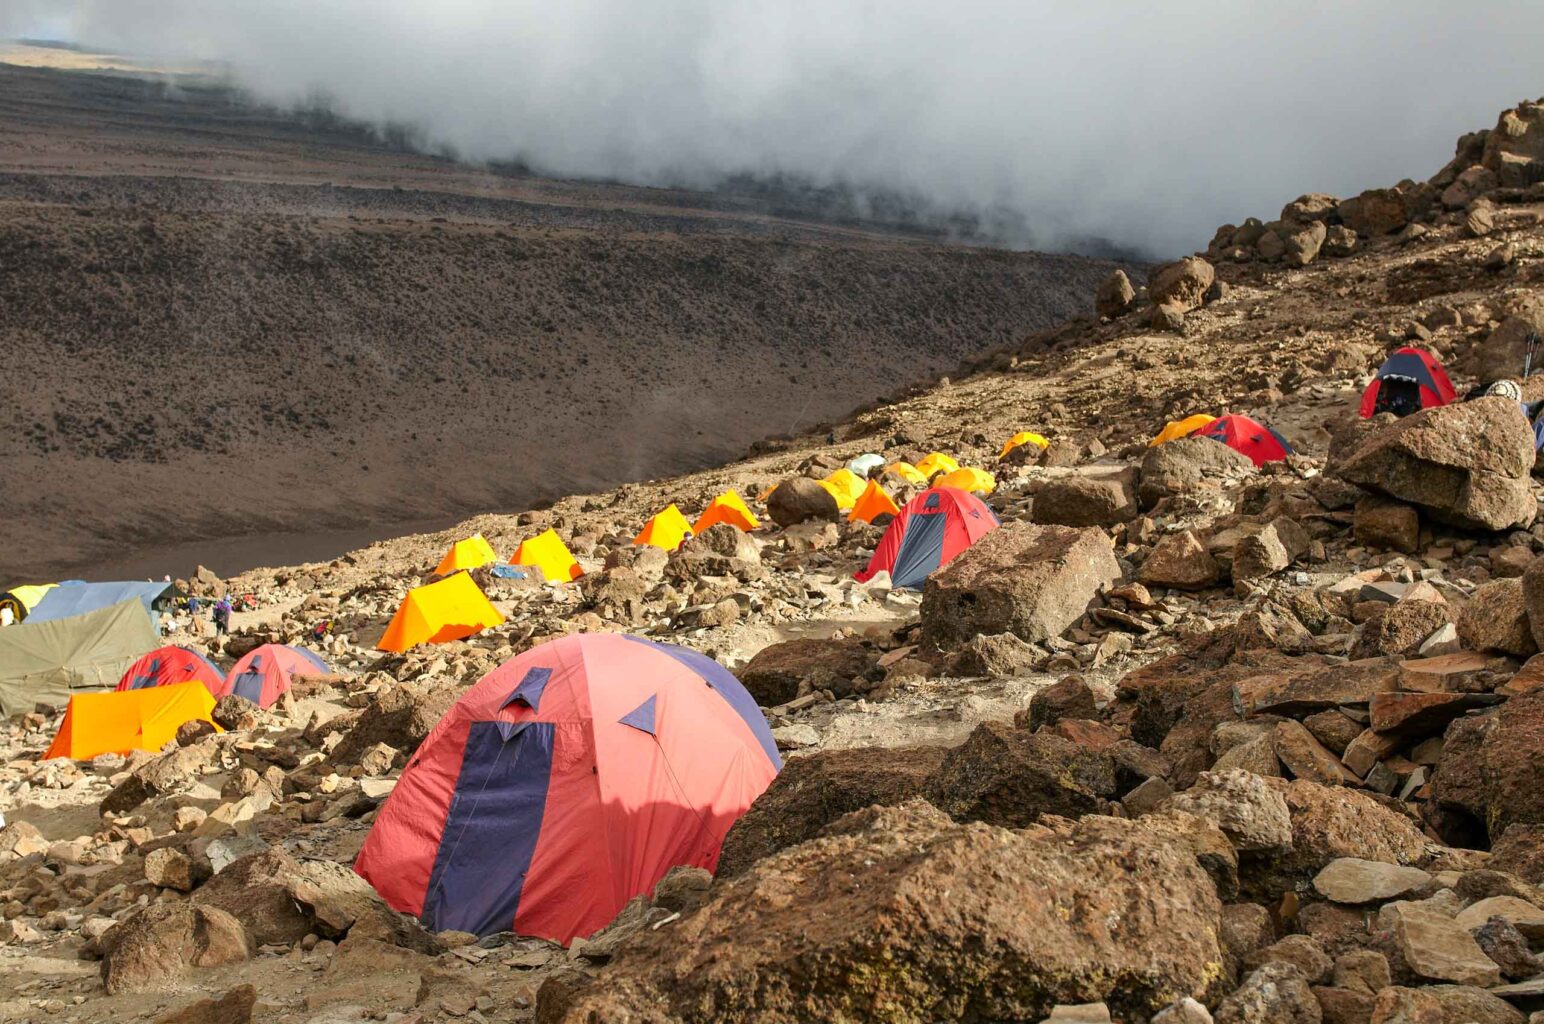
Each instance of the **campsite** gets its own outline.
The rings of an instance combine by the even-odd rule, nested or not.
[[[557,382],[502,392],[463,365],[384,418],[370,462],[294,495],[295,508],[331,501],[376,470],[391,480],[350,507],[383,538],[318,560],[232,569],[168,564],[149,581],[92,567],[152,501],[194,503],[173,491],[142,486],[79,561],[44,553],[79,526],[39,526],[39,555],[0,578],[0,1017],[32,1024],[450,1024],[761,1024],[938,1021],[1145,1024],[1538,1024],[1544,1010],[1544,376],[1544,100],[1507,108],[1402,176],[1344,196],[1293,193],[1209,232],[1179,258],[1073,263],[1055,276],[1077,307],[1044,323],[1011,302],[972,314],[1007,337],[946,366],[949,301],[916,307],[934,334],[869,350],[851,325],[852,365],[828,375],[820,414],[782,429],[822,371],[700,420],[635,407],[613,427],[616,450],[585,464],[607,437],[565,421],[542,456],[522,459],[523,435],[580,400]],[[291,231],[413,232],[418,247],[493,233],[485,201],[617,284],[607,246],[643,245],[667,199],[680,220],[643,281],[697,231],[749,261],[675,265],[718,313],[754,299],[761,267],[800,261],[816,235],[877,260],[958,262],[971,288],[1018,288],[1015,255],[988,273],[958,240],[796,215],[785,200],[753,214],[718,193],[546,179],[522,169],[488,182],[448,156],[403,150],[314,112],[277,156],[297,179],[332,165],[370,181],[414,181],[442,197],[352,192],[267,229],[276,181],[195,197],[299,265],[342,265],[338,249],[288,250]],[[489,496],[488,508],[437,531],[390,534],[381,494],[433,485],[458,450],[425,425],[436,402],[450,425],[481,421],[488,445],[446,487],[448,507]],[[275,453],[286,426],[253,424],[255,503],[235,508],[232,526],[277,522],[259,506],[303,489]],[[201,124],[241,168],[280,115],[236,107]],[[28,217],[87,221],[110,175]],[[196,147],[146,109],[141,129],[174,165]],[[663,423],[654,462],[624,456],[645,413]],[[165,479],[227,456],[181,452],[142,474]],[[98,104],[140,103],[133,80],[84,86]],[[112,127],[99,159],[151,162]],[[205,508],[169,516],[196,546]],[[674,373],[662,360],[633,375],[642,391]],[[868,380],[918,373],[877,401]],[[766,330],[786,312],[773,295],[755,315]]]

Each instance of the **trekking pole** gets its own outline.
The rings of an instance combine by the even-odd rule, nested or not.
[[[1535,352],[1540,340],[1538,332],[1530,330],[1526,336],[1526,350],[1524,372],[1523,376],[1525,379],[1531,375],[1531,366],[1534,358]]]

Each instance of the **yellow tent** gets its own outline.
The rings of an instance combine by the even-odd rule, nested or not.
[[[208,721],[216,702],[202,682],[183,683],[133,690],[71,695],[64,719],[45,756],[86,760],[107,753],[126,754],[133,750],[155,751],[175,738],[178,728],[187,721]]]
[[[1180,420],[1168,422],[1163,430],[1149,442],[1149,446],[1155,446],[1187,436],[1214,421],[1215,417],[1205,414],[1194,414]]]
[[[398,652],[405,651],[421,643],[437,643],[466,638],[488,627],[502,624],[504,619],[466,572],[458,572],[441,580],[409,591],[377,646],[380,650]]]
[[[510,560],[510,564],[521,566],[533,566],[540,569],[548,582],[559,582],[570,581],[584,574],[581,567],[555,530],[550,528],[536,536],[523,541]]]
[[[960,468],[956,460],[949,456],[938,452],[932,452],[917,463],[915,468],[926,478],[931,479],[937,472],[951,473]]]
[[[904,461],[898,461],[884,468],[884,475],[894,476],[907,483],[919,486],[927,486],[927,477],[914,466]]]
[[[434,570],[435,575],[446,576],[459,570],[478,568],[497,561],[498,557],[487,541],[478,533],[469,538],[455,542]]]
[[[1015,448],[1028,444],[1044,449],[1050,445],[1048,439],[1036,433],[1025,431],[1014,434],[1006,443],[999,454],[999,460],[1007,457]]]
[[[676,550],[686,538],[692,534],[691,525],[680,511],[676,504],[672,503],[648,521],[633,541],[633,545],[651,545],[670,551]]]
[[[699,535],[713,525],[727,524],[747,532],[757,529],[760,525],[758,520],[735,490],[729,490],[717,496],[707,507],[692,526],[692,533]]]
[[[989,494],[996,488],[995,476],[985,470],[974,468],[961,468],[940,477],[934,482],[934,487],[950,487],[981,494]]]
[[[852,508],[865,489],[865,481],[845,467],[837,470],[818,483],[829,492],[835,500],[840,511],[846,511]]]
[[[38,585],[28,585],[18,586],[0,594],[0,606],[10,605],[15,621],[21,622],[49,590],[58,585],[54,583]]]
[[[899,508],[891,497],[879,484],[876,480],[869,480],[867,486],[856,502],[849,517],[850,522],[860,521],[872,524],[876,518],[882,514],[899,515]]]

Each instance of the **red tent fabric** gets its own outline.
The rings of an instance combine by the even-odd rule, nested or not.
[[[1381,366],[1363,393],[1360,410],[1360,418],[1371,418],[1378,410],[1379,397],[1387,380],[1402,380],[1417,384],[1420,410],[1456,402],[1457,393],[1442,365],[1429,352],[1411,347],[1402,347],[1394,352]]]
[[[1196,435],[1212,438],[1247,456],[1258,467],[1268,462],[1283,460],[1294,451],[1284,438],[1270,427],[1261,424],[1249,417],[1237,414],[1230,414],[1221,417],[1197,431]]]
[[[213,695],[217,698],[230,693],[249,699],[263,708],[271,706],[280,696],[291,688],[291,678],[293,674],[322,675],[329,674],[332,670],[320,656],[310,650],[286,645],[266,644],[255,649],[236,662],[228,674],[220,690]]]
[[[866,582],[882,571],[888,571],[893,587],[918,589],[932,572],[944,565],[999,525],[998,517],[978,496],[956,488],[936,487],[922,492],[906,504],[888,526],[867,567],[854,575],[859,582]]]
[[[420,744],[381,811],[355,862],[355,869],[398,911],[419,916],[432,930],[461,930],[483,935],[508,930],[566,943],[606,926],[632,897],[650,892],[673,865],[697,865],[713,871],[727,830],[774,778],[782,763],[759,707],[729,671],[700,653],[619,634],[580,634],[542,644],[502,665],[466,692]]]
[[[115,688],[116,692],[162,686],[175,685],[187,682],[199,682],[214,696],[223,690],[225,678],[218,668],[204,656],[190,649],[174,646],[164,646],[147,653],[129,667]]]

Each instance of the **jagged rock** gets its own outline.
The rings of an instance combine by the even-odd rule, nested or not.
[[[1272,851],[1291,847],[1292,827],[1286,800],[1280,792],[1268,786],[1260,777],[1245,771],[1234,770],[1219,772],[1203,772],[1192,787],[1172,797],[1165,806],[1171,809],[1183,811],[1214,822],[1241,852]]]
[[[1424,410],[1368,434],[1336,469],[1347,480],[1396,499],[1420,506],[1437,519],[1459,527],[1499,530],[1531,524],[1536,510],[1529,475],[1534,461],[1533,434],[1514,401],[1493,397]]]
[[[1071,476],[1048,482],[1035,496],[1032,514],[1035,523],[1076,527],[1108,527],[1135,519],[1139,513],[1131,481],[1123,476]]]
[[[705,909],[667,930],[642,934],[600,982],[560,1004],[543,999],[537,1010],[542,1021],[613,1019],[629,1007],[652,1006],[659,1022],[709,1019],[731,1004],[740,1018],[840,1019],[854,1006],[881,1006],[896,1019],[1039,1019],[1056,1005],[1104,1000],[1115,1014],[1145,1016],[1182,996],[1200,996],[1212,983],[1221,954],[1216,934],[1219,905],[1210,880],[1183,844],[1157,835],[1136,822],[1094,817],[1073,825],[1065,836],[957,824],[919,801],[899,808],[869,808],[834,823],[825,836],[770,857],[717,889]],[[800,913],[779,909],[797,891]],[[1138,876],[1166,880],[1160,888]],[[896,962],[917,966],[897,973]]]
[[[1214,1024],[1213,1017],[1203,1004],[1189,997],[1183,997],[1153,1016],[1151,1024]]]
[[[1188,257],[1156,267],[1150,274],[1148,288],[1149,299],[1157,306],[1173,306],[1183,313],[1202,305],[1206,293],[1216,279],[1215,269],[1204,259],[1197,257]]]
[[[263,711],[256,703],[234,694],[226,694],[217,700],[210,716],[214,723],[228,731],[240,731],[252,729],[261,723],[264,717]]]
[[[1186,494],[1205,489],[1218,489],[1223,481],[1253,474],[1256,470],[1250,459],[1232,448],[1207,437],[1189,436],[1151,447],[1145,453],[1139,470],[1138,497],[1144,507],[1152,507],[1165,498]]]
[[[1472,204],[1465,217],[1464,224],[1465,229],[1471,237],[1484,237],[1492,233],[1495,229],[1495,215],[1494,206],[1483,199]]]
[[[963,676],[1014,676],[1030,671],[1044,655],[1042,651],[1011,633],[974,636],[955,651],[951,669],[953,674]]]
[[[1095,310],[1098,317],[1113,318],[1122,316],[1134,309],[1136,293],[1123,269],[1116,269],[1102,281],[1097,290],[1095,298]]]
[[[1287,963],[1296,966],[1311,985],[1329,980],[1334,962],[1316,939],[1307,935],[1297,934],[1287,936],[1251,954],[1245,961],[1245,969],[1252,971],[1271,963]]]
[[[1380,608],[1364,623],[1351,652],[1352,658],[1365,659],[1385,655],[1415,656],[1426,640],[1442,628],[1453,624],[1451,612],[1447,604],[1421,600],[1403,600]]]
[[[1333,860],[1347,857],[1404,865],[1418,865],[1426,854],[1427,839],[1406,816],[1394,813],[1368,795],[1338,786],[1326,786],[1301,780],[1289,782],[1266,780],[1284,793],[1291,816],[1293,835],[1290,850],[1250,864],[1249,888],[1261,888],[1276,892],[1308,881]]]
[[[156,1024],[248,1024],[252,1019],[257,998],[256,989],[250,983],[237,986],[218,998],[207,998],[198,1000],[158,1018]]]
[[[1482,165],[1496,175],[1499,185],[1507,187],[1524,187],[1544,179],[1544,106],[1537,102],[1525,102],[1501,113],[1495,128],[1486,135],[1481,160]]]
[[[1409,222],[1410,212],[1406,197],[1396,189],[1370,189],[1357,196],[1340,201],[1337,212],[1342,223],[1363,237],[1373,237],[1395,233]]]
[[[1486,986],[1498,984],[1501,976],[1497,965],[1486,956],[1469,933],[1452,918],[1418,903],[1396,902],[1386,905],[1380,914],[1392,918],[1394,940],[1405,962],[1416,975],[1425,979]]]
[[[330,756],[334,764],[353,764],[369,749],[383,743],[409,757],[462,692],[457,686],[440,686],[425,692],[409,685],[386,686],[373,694],[359,716],[345,732]]]
[[[1349,991],[1361,992],[1371,997],[1391,984],[1391,970],[1387,958],[1381,953],[1374,950],[1357,950],[1340,955],[1335,960],[1332,978],[1333,986]]]
[[[1544,939],[1544,911],[1526,900],[1510,895],[1498,895],[1477,900],[1458,914],[1455,919],[1460,926],[1473,932],[1493,918],[1501,918],[1531,940]]]
[[[818,481],[801,476],[788,478],[779,483],[766,500],[769,517],[780,527],[787,527],[811,520],[835,520],[839,514],[839,509],[835,498]]]
[[[1492,857],[1490,863],[1496,870],[1508,872],[1535,885],[1544,884],[1544,824],[1510,824],[1494,839],[1491,849]]]
[[[1390,986],[1380,991],[1374,999],[1368,1024],[1445,1024],[1441,1002],[1429,990]]]
[[[187,746],[178,747],[167,753],[151,759],[131,770],[127,778],[118,784],[100,803],[100,811],[104,814],[121,814],[132,810],[151,798],[185,791],[195,785],[201,776],[201,769],[210,764],[215,757],[214,738]]]
[[[1138,580],[1145,585],[1187,590],[1203,589],[1216,584],[1222,576],[1222,569],[1217,561],[1193,532],[1189,530],[1163,537],[1143,562],[1138,572]]]
[[[19,857],[24,857],[30,854],[44,852],[48,845],[41,832],[29,822],[20,820],[8,822],[0,831],[0,854],[13,854]]]
[[[1502,917],[1490,918],[1478,927],[1469,929],[1476,942],[1487,957],[1497,964],[1504,977],[1511,980],[1521,980],[1533,977],[1544,971],[1544,960],[1532,953],[1530,942],[1518,929]]]
[[[1544,742],[1544,691],[1514,696],[1492,712],[1455,721],[1448,730],[1432,784],[1437,806],[1466,815],[1489,837],[1501,837],[1513,824],[1544,824],[1544,767],[1535,753]]]
[[[1480,988],[1469,985],[1438,985],[1428,987],[1426,991],[1436,998],[1442,1009],[1442,1024],[1450,1022],[1462,1022],[1466,1024],[1524,1024],[1524,1017],[1522,1013],[1500,998]]]
[[[1293,520],[1285,517],[1278,517],[1259,530],[1242,538],[1234,549],[1231,573],[1235,579],[1253,579],[1268,576],[1287,568],[1308,551],[1310,539],[1303,527]]]
[[[922,794],[949,750],[941,745],[820,751],[788,762],[770,786],[732,826],[723,843],[717,866],[718,877],[727,878],[743,873],[757,861],[787,847],[812,839],[827,825],[846,814],[873,805],[897,805]]]
[[[785,703],[805,693],[829,689],[837,697],[867,692],[882,679],[877,668],[879,653],[873,646],[857,638],[832,639],[800,638],[771,645],[758,652],[739,674],[740,681],[761,706],[772,707]]]
[[[1405,896],[1417,891],[1430,884],[1431,876],[1422,869],[1347,857],[1331,861],[1313,878],[1313,887],[1325,898],[1341,904],[1362,904],[1380,902]]]
[[[1494,694],[1386,692],[1375,695],[1369,706],[1370,726],[1376,733],[1400,737],[1420,737],[1440,734],[1449,722],[1468,711],[1491,706],[1504,699]]]
[[[144,877],[154,885],[183,892],[190,892],[198,880],[193,863],[184,853],[174,848],[167,847],[154,850],[146,854],[144,861]]]
[[[1478,587],[1459,615],[1457,625],[1459,637],[1466,649],[1483,651],[1492,650],[1527,658],[1540,650],[1534,640],[1525,597],[1523,580],[1518,577],[1490,581]]]
[[[1036,642],[1060,635],[1083,614],[1098,591],[1121,577],[1108,536],[1098,529],[1032,525],[1011,521],[985,536],[926,581],[921,607],[924,639],[941,645],[963,641],[980,634],[1014,633],[1026,641]]]
[[[1353,533],[1357,542],[1370,547],[1394,550],[1413,554],[1419,546],[1419,515],[1415,508],[1405,503],[1374,495],[1367,495],[1356,502],[1353,523]]]
[[[195,906],[187,903],[149,905],[126,918],[104,938],[105,948],[100,972],[108,995],[155,990],[175,986],[189,967],[212,967],[246,960],[250,954],[249,938],[240,921],[217,908]]]
[[[180,746],[186,747],[194,744],[208,736],[214,735],[216,731],[215,727],[211,722],[200,719],[195,719],[183,723],[177,730],[175,736],[175,742]]]
[[[1459,173],[1454,181],[1446,187],[1440,197],[1441,203],[1450,210],[1464,209],[1476,199],[1498,187],[1499,183],[1496,173],[1481,165],[1474,165]]]
[[[1278,758],[1292,773],[1295,778],[1327,785],[1348,784],[1354,780],[1339,760],[1329,751],[1299,722],[1290,719],[1278,723],[1273,730],[1273,745]]]
[[[1343,257],[1353,255],[1357,250],[1359,241],[1357,233],[1352,229],[1343,225],[1334,225],[1329,227],[1321,250],[1326,256]]]
[[[1096,706],[1094,693],[1081,676],[1068,676],[1035,694],[1030,703],[1028,727],[1031,731],[1054,724],[1062,718],[1093,718]]]
[[[1321,1024],[1322,1018],[1319,1006],[1301,970],[1291,963],[1277,962],[1268,964],[1252,972],[1239,988],[1222,1001],[1215,1018],[1217,1024]]]
[[[1083,747],[1048,732],[1028,733],[994,721],[978,725],[965,742],[947,754],[923,792],[933,804],[960,821],[979,821],[1018,829],[1035,823],[1044,813],[1072,817],[1101,812],[1118,791],[1111,757]]]
[[[1535,646],[1544,651],[1544,613],[1544,558],[1536,558],[1529,565],[1522,575],[1522,594],[1527,621]]]
[[[1327,236],[1327,227],[1323,222],[1315,220],[1303,226],[1298,226],[1283,235],[1284,257],[1287,263],[1299,266],[1304,266],[1312,262],[1317,256]]]
[[[580,589],[588,606],[605,619],[628,625],[635,625],[647,622],[650,612],[646,599],[652,586],[636,568],[621,565],[584,575],[580,580]],[[638,548],[657,551],[662,550],[647,544]]]

